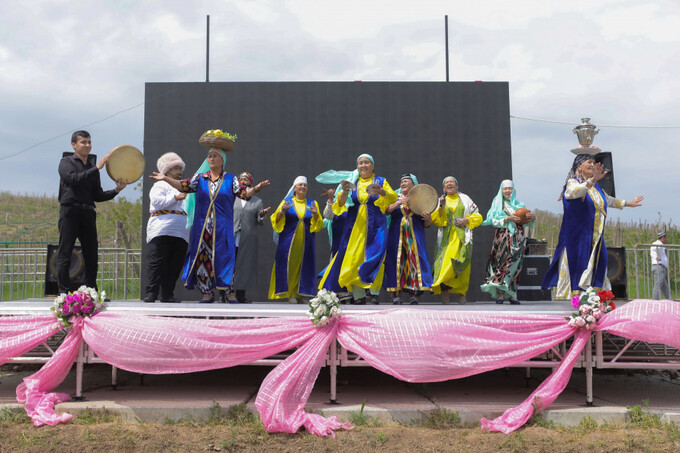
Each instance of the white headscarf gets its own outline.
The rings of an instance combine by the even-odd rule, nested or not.
[[[298,176],[294,181],[291,187],[284,198],[288,198],[293,196],[294,194],[294,190],[296,185],[301,183],[308,184],[308,179],[304,176]]]

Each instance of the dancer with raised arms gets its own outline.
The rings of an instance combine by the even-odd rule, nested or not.
[[[579,154],[575,158],[562,190],[560,197],[563,204],[564,213],[557,246],[554,253],[552,262],[544,277],[542,285],[543,290],[556,287],[555,299],[568,299],[591,287],[599,290],[609,288],[609,282],[606,275],[607,263],[607,252],[603,236],[608,207],[620,208],[641,206],[642,196],[638,196],[629,201],[612,198],[597,183],[607,174],[601,163],[596,163],[594,157],[588,154]]]

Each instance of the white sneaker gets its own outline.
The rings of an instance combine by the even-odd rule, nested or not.
[[[290,297],[288,302],[290,303],[288,304],[297,304],[298,302],[296,297]]]

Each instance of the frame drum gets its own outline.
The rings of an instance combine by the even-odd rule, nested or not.
[[[439,198],[437,191],[431,186],[427,184],[418,184],[409,190],[408,199],[408,207],[416,214],[421,215],[425,213],[432,213],[437,209]]]
[[[144,157],[140,150],[133,146],[129,145],[120,145],[111,150],[111,155],[106,164],[106,170],[111,179],[115,181],[121,179],[127,184],[134,182],[141,178],[144,172],[145,164]]]

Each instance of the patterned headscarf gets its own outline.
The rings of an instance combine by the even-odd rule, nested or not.
[[[414,185],[418,185],[418,181],[416,176],[414,174],[408,173],[403,173],[400,178],[400,182],[404,180],[405,179],[410,179],[413,183]],[[401,194],[401,187],[395,191],[397,194]]]
[[[241,173],[240,173],[238,177],[239,180],[243,178],[244,178],[248,179],[251,185],[252,185],[254,181],[252,176],[250,172],[245,171]]]
[[[582,177],[578,169],[583,163],[589,160],[594,160],[593,156],[589,154],[580,154],[575,157],[570,171],[565,182],[572,178],[576,178],[581,181]]]

